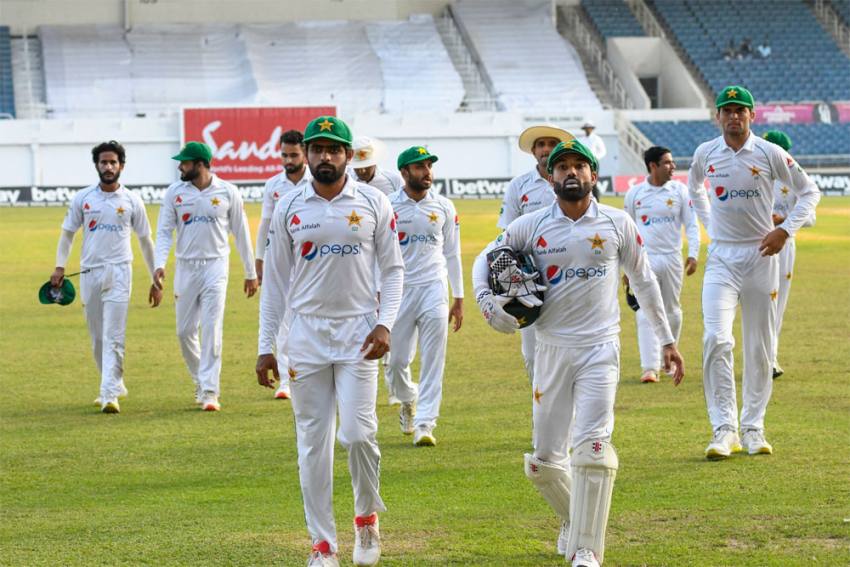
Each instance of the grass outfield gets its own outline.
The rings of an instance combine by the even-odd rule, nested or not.
[[[200,413],[193,402],[193,387],[178,351],[171,294],[156,311],[146,307],[147,276],[136,243],[135,282],[127,330],[126,383],[131,393],[118,416],[103,415],[91,404],[99,385],[79,300],[67,308],[38,305],[36,291],[51,273],[63,208],[0,209],[0,306],[3,353],[0,405],[0,565],[302,565],[309,549],[298,482],[291,407],[257,386],[254,374],[258,300],[241,297],[241,269],[234,250],[226,314],[221,413]],[[795,277],[779,358],[786,374],[776,382],[765,430],[776,451],[773,457],[737,456],[725,462],[708,462],[701,456],[710,436],[701,383],[701,325],[699,295],[702,268],[684,283],[682,349],[689,373],[678,390],[668,383],[641,386],[632,312],[623,308],[622,367],[614,437],[621,461],[608,530],[606,565],[850,565],[850,238],[850,197],[822,199],[816,226],[799,234]],[[497,201],[459,201],[468,305],[463,330],[450,338],[437,448],[416,448],[397,429],[397,409],[386,406],[383,384],[379,396],[382,495],[389,509],[381,518],[384,565],[564,565],[553,549],[559,522],[522,473],[523,452],[530,450],[531,395],[519,355],[519,335],[503,336],[487,328],[471,297],[469,272],[474,256],[495,233]],[[352,500],[345,453],[337,446],[335,501],[342,564],[350,564]],[[79,265],[79,234],[68,271]],[[260,206],[248,205],[255,232]],[[736,350],[739,377],[742,362],[739,340]],[[172,290],[173,268],[169,265],[167,287]]]

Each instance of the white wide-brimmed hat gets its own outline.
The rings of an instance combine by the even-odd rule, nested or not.
[[[590,129],[595,129],[596,127],[594,123],[592,121],[588,120],[580,127],[583,129],[592,128]]]
[[[541,138],[553,138],[562,142],[566,142],[574,139],[573,135],[566,131],[553,125],[545,124],[530,127],[523,131],[520,136],[518,144],[520,149],[524,152],[531,154],[535,141]]]
[[[383,146],[378,140],[363,136],[354,140],[352,147],[354,154],[350,166],[356,169],[374,166],[378,163]]]

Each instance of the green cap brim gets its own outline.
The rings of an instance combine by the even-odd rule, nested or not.
[[[716,108],[720,108],[731,104],[735,104],[744,107],[748,108],[753,109],[753,105],[750,103],[732,99],[733,100],[727,100],[720,103],[716,104]]]
[[[76,291],[70,280],[65,278],[59,288],[54,288],[49,281],[42,285],[38,293],[40,303],[45,304],[58,304],[63,306],[71,304],[74,300],[76,295]]]
[[[435,155],[430,154],[428,155],[424,155],[413,158],[406,161],[399,166],[399,169],[408,165],[424,161],[429,161],[432,163],[437,162],[439,158]]]
[[[325,139],[340,143],[347,147],[351,147],[352,142],[343,138],[330,133],[320,133],[310,137],[304,138],[303,142],[306,143],[320,139]]]

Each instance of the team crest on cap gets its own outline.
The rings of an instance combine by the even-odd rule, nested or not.
[[[355,159],[359,161],[364,161],[371,157],[372,152],[372,148],[364,148],[356,150],[355,155]]]
[[[420,155],[424,155],[428,153],[426,149],[423,147],[419,147],[418,150],[417,150]]]
[[[729,89],[726,94],[730,98],[737,98],[738,92],[737,90],[733,89]]]
[[[326,118],[325,119],[325,120],[317,124],[320,128],[320,131],[331,131],[333,126],[332,122]]]
[[[301,257],[308,261],[310,261],[314,259],[318,253],[318,246],[314,243],[310,241],[305,241],[301,247]]]

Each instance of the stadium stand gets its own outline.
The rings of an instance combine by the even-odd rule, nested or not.
[[[360,110],[379,111],[384,89],[384,85],[379,60],[368,44],[364,23],[329,21],[325,22],[303,22],[274,25],[246,25],[242,27],[242,34],[253,69],[258,91],[258,102],[286,105],[335,105],[344,113]]]
[[[612,37],[623,37],[646,36],[645,32],[630,9],[623,0],[582,0],[581,4],[599,33],[605,38]]]
[[[0,118],[15,117],[14,90],[12,72],[12,52],[9,26],[0,26]]]
[[[429,15],[417,15],[405,21],[367,23],[366,30],[369,41],[380,62],[384,86],[382,110],[386,112],[403,112],[413,110],[425,110],[441,112],[455,112],[459,107],[465,95],[463,83],[451,60],[438,32],[433,18]]]
[[[174,24],[170,25],[140,25],[124,35],[131,53],[130,72],[132,80],[132,97],[137,109],[144,109],[178,105],[182,103],[251,103],[256,95],[256,86],[243,42],[238,38],[238,26],[225,24],[215,25]]]
[[[134,108],[133,102],[130,67],[131,63],[131,54],[122,29],[117,26],[82,25],[78,26],[40,26],[39,31],[42,47],[47,105],[51,108],[53,117],[63,117],[79,113],[108,112],[112,109],[123,109],[127,113]]]
[[[794,143],[791,152],[803,164],[814,162],[813,156],[838,156],[837,162],[846,163],[847,154],[850,149],[850,123],[784,124],[780,125],[758,124],[753,125],[753,130],[758,136],[771,129],[780,129],[788,134]],[[679,122],[660,121],[656,122],[634,122],[635,126],[655,144],[669,147],[676,158],[690,158],[698,145],[720,135],[717,124],[711,121],[685,121]],[[818,160],[823,164],[827,160]]]
[[[600,109],[601,104],[591,89],[579,57],[574,48],[559,35],[552,20],[551,4],[545,1],[529,2],[516,2],[509,0],[464,0],[452,5],[459,27],[464,29],[488,72],[500,101],[507,110],[518,110],[528,112],[550,111],[563,112],[572,109]]]
[[[843,100],[850,96],[850,62],[820,25],[812,11],[801,1],[788,0],[780,3],[769,0],[751,0],[744,5],[736,0],[716,0],[708,3],[695,0],[647,0],[657,15],[676,39],[712,90],[716,92],[729,84],[741,84],[749,87],[759,101]],[[724,60],[723,51],[731,40],[739,43],[746,37],[751,38],[753,48],[766,38],[773,53],[766,59],[758,58]]]
[[[841,19],[845,26],[850,26],[850,0],[831,0],[830,4],[834,9]]]

